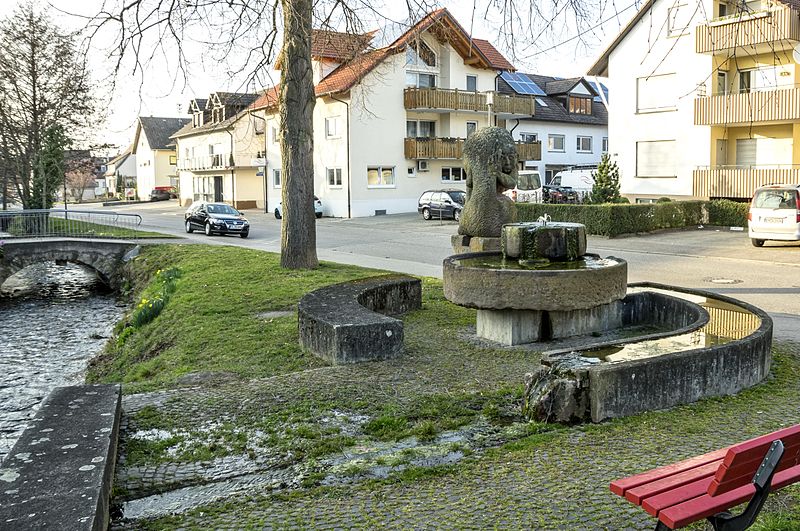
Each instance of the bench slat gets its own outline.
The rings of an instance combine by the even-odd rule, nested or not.
[[[632,476],[613,481],[610,485],[610,489],[615,495],[624,496],[626,491],[632,488],[698,467],[725,457],[728,448],[724,448],[706,454],[668,465]]]
[[[659,512],[667,508],[706,494],[709,485],[713,478],[707,477],[692,483],[653,496],[644,500],[641,506],[647,513],[653,516],[658,516]]]
[[[723,459],[719,459],[698,467],[679,473],[668,476],[659,480],[653,481],[628,490],[625,494],[625,498],[635,504],[641,505],[643,499],[668,491],[707,477],[712,477],[719,467]]]
[[[782,429],[729,447],[724,462],[726,466],[730,467],[739,456],[747,456],[748,453],[760,453],[762,458],[773,441],[779,439],[783,440],[786,446],[787,440],[800,435],[800,425],[790,427]]]
[[[719,495],[747,484],[751,482],[753,477],[763,461],[766,451],[763,454],[757,455],[756,459],[740,463],[735,463],[732,468],[728,468],[723,464],[718,470],[712,483],[709,487],[708,493],[713,496]],[[798,452],[800,452],[800,440],[799,440],[785,452],[775,472],[784,470],[798,464]]]
[[[744,486],[716,496],[706,494],[660,511],[658,516],[661,521],[672,529],[678,528],[736,506],[749,500],[755,492],[755,488],[751,483]],[[772,483],[772,489],[776,490],[800,480],[800,466],[796,465],[775,474]]]

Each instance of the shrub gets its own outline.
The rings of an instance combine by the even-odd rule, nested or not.
[[[708,221],[709,225],[726,226],[747,227],[748,223],[747,218],[749,210],[749,203],[737,202],[723,199],[721,200],[713,200],[708,202]]]
[[[592,175],[594,182],[590,196],[591,203],[598,204],[619,202],[620,195],[619,171],[615,162],[612,162],[608,153],[603,153],[597,169]]]
[[[668,203],[672,201],[669,197],[659,197],[656,202],[659,203]]]

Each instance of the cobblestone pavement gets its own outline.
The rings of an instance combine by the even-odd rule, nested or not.
[[[299,469],[277,468],[275,462],[257,458],[243,464],[232,459],[192,465],[125,468],[124,459],[116,481],[124,487],[133,481],[149,481],[149,488],[165,490],[193,465],[199,477],[216,474],[218,480],[234,482],[234,488],[226,490],[224,483],[210,483],[197,488],[218,492],[217,502],[183,512],[158,519],[145,518],[160,513],[141,506],[128,514],[141,518],[115,521],[115,529],[157,528],[303,528],[336,529],[365,528],[562,529],[653,529],[654,521],[641,510],[608,492],[610,480],[708,451],[800,422],[800,344],[784,343],[777,346],[772,375],[767,382],[736,396],[706,400],[700,403],[594,425],[579,426],[523,437],[502,445],[502,439],[452,465],[430,469],[428,474],[355,482],[341,486],[304,488],[289,476],[280,478],[280,470],[297,473]],[[181,419],[181,426],[215,416],[230,419],[277,409],[316,394],[325,401],[349,400],[352,388],[365,386],[371,391],[411,396],[422,389],[448,387],[460,380],[465,387],[486,388],[486,381],[471,383],[463,375],[463,367],[435,379],[398,378],[399,365],[371,364],[367,366],[319,369],[265,380],[126,397],[124,404],[127,415],[153,403]],[[506,380],[531,361],[515,363],[502,357],[493,361],[493,371],[481,366],[477,373],[496,381]],[[794,486],[771,498],[766,511],[774,511],[800,498],[800,489]],[[170,502],[162,500],[161,515]],[[414,362],[403,366],[413,371]],[[188,490],[189,497],[201,494]],[[181,510],[179,502],[171,510]]]

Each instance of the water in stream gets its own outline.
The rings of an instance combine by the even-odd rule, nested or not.
[[[4,459],[46,396],[55,387],[83,383],[85,370],[89,360],[101,351],[116,321],[121,318],[124,309],[99,281],[93,271],[73,264],[43,263],[26,268],[6,281],[0,294],[0,462]]]

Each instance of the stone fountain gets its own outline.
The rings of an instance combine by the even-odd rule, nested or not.
[[[445,298],[459,305],[477,309],[476,336],[508,346],[534,343],[542,352],[541,365],[525,376],[525,414],[535,419],[568,422],[596,421],[692,402],[704,397],[731,394],[760,382],[768,373],[771,360],[772,321],[763,311],[741,301],[710,293],[648,283],[628,286],[625,260],[588,253],[585,228],[582,224],[553,222],[545,215],[536,222],[517,223],[515,205],[501,193],[512,186],[515,172],[509,161],[516,161],[511,134],[500,128],[487,128],[475,133],[465,142],[464,155],[467,172],[467,199],[453,246],[458,254],[446,258],[442,267]]]

